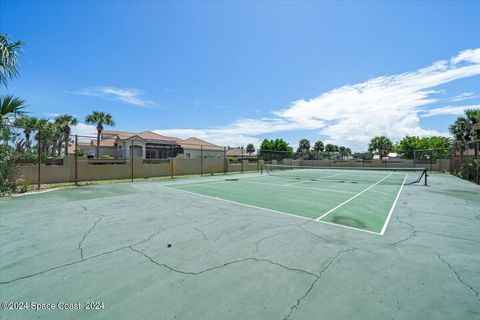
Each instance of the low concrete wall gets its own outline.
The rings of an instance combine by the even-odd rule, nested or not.
[[[78,181],[106,180],[119,179],[128,179],[132,177],[132,168],[134,178],[141,178],[170,176],[172,172],[172,160],[155,163],[144,163],[143,159],[133,159],[133,169],[131,160],[119,161],[115,164],[108,163],[94,164],[85,158],[79,158],[77,163]],[[204,174],[221,173],[225,170],[225,160],[217,158],[173,158],[173,175],[201,174],[202,168]],[[345,167],[385,167],[389,168],[402,167],[413,167],[413,160],[398,160],[386,162],[379,160],[374,160],[362,162],[352,161],[333,163],[335,162],[328,160],[286,160],[282,163],[294,166]],[[62,165],[41,165],[40,170],[41,183],[59,183],[75,181],[75,157],[65,157]],[[33,184],[37,182],[38,167],[34,165],[21,165],[20,170],[20,179]],[[448,171],[450,167],[450,159],[441,159],[432,164],[417,164],[416,167],[425,167],[434,171]],[[255,162],[243,161],[243,171],[257,171],[263,165],[263,161]],[[227,172],[242,172],[242,163],[227,163]]]

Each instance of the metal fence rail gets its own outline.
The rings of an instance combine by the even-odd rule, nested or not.
[[[14,151],[12,160],[17,170],[12,181],[6,181],[27,190],[33,184],[39,189],[43,183],[72,183],[76,185],[95,180],[134,180],[161,177],[173,179],[180,176],[196,175],[200,176],[250,172],[261,172],[263,163],[303,166],[383,167],[387,168],[418,167],[427,167],[431,171],[449,171],[466,179],[479,183],[479,140],[456,146],[452,149],[413,150],[394,158],[372,159],[372,155],[367,152],[352,155],[340,152],[318,152],[311,150],[307,152],[299,152],[268,150],[260,150],[256,153],[248,153],[243,147],[233,148],[201,143],[189,143],[184,141],[147,139],[141,138],[118,139],[115,135],[102,134],[98,148],[96,135],[75,135],[16,127],[11,127],[8,140],[1,140],[1,147]]]

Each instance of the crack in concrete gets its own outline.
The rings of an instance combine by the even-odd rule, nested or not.
[[[281,234],[292,232],[294,230],[283,230],[285,231],[280,231],[269,235],[262,238],[255,242],[255,247],[254,257],[258,252],[260,243],[263,242],[263,241]]]
[[[96,221],[90,229],[83,235],[82,240],[79,241],[78,246],[78,247],[80,251],[80,256],[81,260],[84,260],[83,253],[83,249],[82,244],[85,240],[88,235],[94,230],[96,226],[103,218],[103,216],[96,220]]]
[[[453,266],[441,256],[438,252],[434,251],[435,253],[441,261],[447,265],[450,270],[451,271],[455,274],[459,282],[473,292],[476,296],[476,297],[480,299],[480,292],[474,288],[469,284],[462,279],[459,274]]]
[[[293,313],[300,305],[302,301],[306,299],[306,298],[313,289],[315,285],[319,280],[324,272],[328,270],[333,263],[338,259],[341,254],[351,251],[353,251],[356,249],[345,249],[347,250],[342,250],[338,251],[336,255],[327,264],[320,272],[317,276],[317,278],[312,282],[310,286],[304,294],[298,299],[297,298],[297,303],[292,306],[289,313],[286,317],[283,318],[283,320],[287,320],[290,319]]]
[[[109,254],[114,253],[121,250],[129,248],[129,246],[133,246],[145,243],[151,240],[155,236],[164,231],[165,231],[178,226],[176,226],[166,229],[161,229],[153,233],[146,238],[137,242],[111,250],[107,251],[85,258],[56,266],[34,273],[19,277],[6,281],[0,281],[0,285],[9,284],[21,280],[30,278],[39,275],[55,270],[73,265],[87,261],[94,258]]]
[[[290,271],[300,272],[314,277],[320,277],[316,274],[305,270],[296,268],[292,268],[276,262],[269,259],[261,259],[253,257],[249,257],[242,259],[233,260],[222,264],[198,271],[186,271],[175,268],[163,263],[157,261],[142,251],[135,248],[133,244],[127,248],[139,254],[147,259],[152,263],[156,265],[164,268],[176,273],[187,275],[191,275],[195,276],[214,270],[224,268],[231,265],[235,264],[242,263],[249,261],[266,262],[283,268]]]
[[[201,230],[195,227],[193,228],[200,233],[201,233],[205,240],[208,240],[208,238],[205,233]]]

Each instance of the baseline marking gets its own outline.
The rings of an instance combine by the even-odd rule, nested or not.
[[[390,174],[384,177],[380,180],[378,181],[374,184],[368,187],[354,196],[348,199],[342,203],[325,213],[315,220],[319,221],[324,217],[342,206],[359,196],[375,186],[384,180],[392,175],[394,173],[390,173]]]
[[[179,192],[187,193],[188,194],[209,199],[212,199],[229,203],[247,207],[262,210],[273,213],[280,214],[302,219],[326,224],[343,228],[364,232],[376,235],[381,235],[380,233],[368,230],[362,229],[334,223],[318,220],[298,215],[271,209],[246,204],[234,201],[206,195],[201,194],[193,192],[182,190],[161,185],[158,185],[158,187]]]
[[[394,201],[388,215],[382,228],[380,233],[382,236],[385,232],[388,225],[390,219],[395,207],[405,183],[407,175],[405,175],[405,177],[400,188]]]

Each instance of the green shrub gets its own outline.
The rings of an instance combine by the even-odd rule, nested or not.
[[[22,185],[20,189],[20,193],[24,193],[28,191],[30,189],[30,185],[31,185],[29,181],[28,180],[24,180],[22,183]]]
[[[17,162],[18,156],[14,149],[6,144],[2,144],[0,147],[0,196],[6,195],[10,194],[16,190],[16,182],[18,174],[18,167]]]
[[[114,158],[109,155],[103,155],[99,158],[106,160],[113,160]]]

